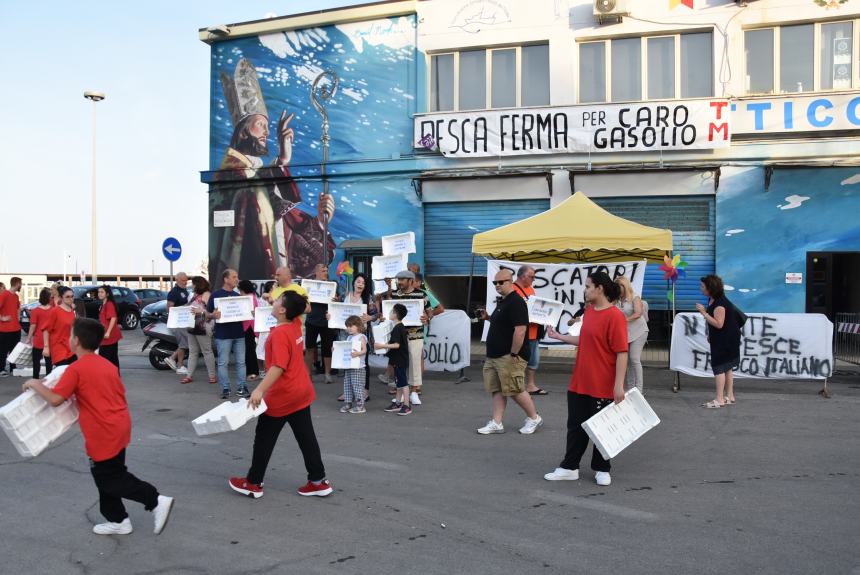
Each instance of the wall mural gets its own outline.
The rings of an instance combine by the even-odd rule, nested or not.
[[[305,277],[326,254],[329,262],[342,256],[334,251],[343,240],[377,238],[381,235],[413,230],[421,246],[420,206],[408,178],[371,174],[368,164],[344,164],[356,160],[388,160],[411,151],[411,115],[415,110],[416,57],[414,17],[402,17],[277,33],[221,42],[212,47],[210,159],[210,224],[216,212],[231,215],[233,226],[210,227],[210,277],[217,278],[225,267],[237,268],[241,277],[252,279],[270,278],[278,266],[289,265],[296,275]],[[322,196],[321,163],[323,159],[323,116],[328,116],[330,138],[326,170],[329,175],[329,196]],[[332,93],[330,98],[318,98],[319,110],[310,97],[313,82]],[[323,232],[323,216],[329,215],[328,233]],[[381,217],[380,210],[393,217]]]
[[[745,311],[803,313],[806,307],[806,253],[820,251],[860,251],[860,222],[857,217],[857,198],[860,193],[860,168],[775,168],[766,192],[764,167],[736,168],[723,167],[720,185],[717,195],[717,272],[727,285],[727,296]],[[786,284],[785,273],[804,273],[804,284]]]

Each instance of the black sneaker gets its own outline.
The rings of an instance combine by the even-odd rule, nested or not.
[[[384,408],[385,413],[386,412],[398,412],[403,407],[401,403],[393,402],[391,402],[388,407]]]
[[[236,397],[242,398],[246,398],[250,397],[250,393],[249,389],[245,386],[241,386],[236,392]]]
[[[220,399],[225,400],[229,399],[230,392],[228,391],[230,390],[222,390],[220,397]]]
[[[400,410],[397,413],[397,415],[402,416],[408,415],[412,413],[412,411],[411,407],[406,405],[402,405]]]

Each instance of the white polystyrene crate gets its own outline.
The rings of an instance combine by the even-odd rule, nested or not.
[[[192,421],[192,425],[196,433],[201,436],[237,430],[250,420],[265,412],[267,407],[264,400],[256,409],[248,409],[247,400],[243,398],[236,402],[225,401]]]
[[[18,342],[11,352],[9,353],[8,358],[9,363],[19,365],[26,366],[32,364],[32,345],[21,342]]]
[[[0,425],[21,456],[34,458],[75,424],[78,418],[78,411],[74,397],[57,407],[52,407],[32,390],[27,390],[0,409]],[[43,383],[50,389],[56,384],[66,366],[60,366],[44,379]]]
[[[617,455],[651,429],[660,423],[660,420],[638,389],[634,388],[625,394],[625,400],[618,404],[612,403],[583,423],[582,426],[604,458],[609,459]]]

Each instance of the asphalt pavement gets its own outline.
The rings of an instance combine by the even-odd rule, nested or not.
[[[328,498],[303,498],[294,491],[307,480],[300,455],[288,427],[282,434],[265,480],[265,496],[257,500],[241,497],[226,486],[229,475],[244,475],[250,463],[253,423],[233,433],[196,437],[189,421],[219,403],[217,386],[208,384],[202,371],[191,385],[179,385],[176,374],[155,371],[140,352],[141,335],[125,332],[120,357],[134,424],[126,461],[131,471],[177,501],[165,533],[153,536],[151,515],[135,502],[126,503],[136,531],[128,536],[96,536],[90,530],[101,518],[79,431],[69,432],[39,457],[23,460],[5,437],[0,437],[0,467],[5,484],[0,497],[0,573],[59,574],[406,573],[436,574],[593,573],[679,574],[774,573],[860,574],[860,417],[860,372],[844,368],[830,384],[832,398],[822,398],[820,382],[738,381],[736,406],[707,411],[698,406],[713,395],[711,381],[684,377],[680,393],[672,393],[672,374],[662,369],[645,369],[646,397],[663,422],[613,461],[612,486],[596,486],[586,454],[578,482],[546,482],[542,475],[558,465],[564,449],[569,364],[549,364],[539,372],[539,383],[551,393],[535,400],[546,423],[532,437],[516,433],[524,414],[512,403],[505,417],[506,434],[481,437],[474,431],[489,418],[490,400],[483,391],[477,362],[466,372],[472,381],[455,384],[455,374],[428,374],[422,405],[406,418],[384,413],[386,387],[374,381],[366,415],[339,414],[341,385],[316,382],[318,398],[311,409],[326,468],[336,492]],[[23,378],[0,379],[0,404],[17,396]]]

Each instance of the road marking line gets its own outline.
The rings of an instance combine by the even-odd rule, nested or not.
[[[538,498],[557,503],[562,503],[573,506],[618,516],[629,519],[634,519],[644,521],[657,521],[660,517],[656,514],[605,502],[592,498],[588,498],[558,494],[542,490],[537,490],[531,494]]]
[[[399,464],[382,461],[372,460],[365,459],[334,454],[327,453],[323,455],[323,459],[348,464],[389,470],[394,471],[400,471],[408,469],[407,466]]]

